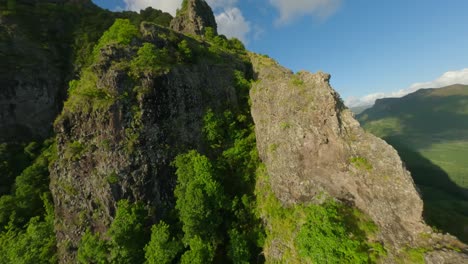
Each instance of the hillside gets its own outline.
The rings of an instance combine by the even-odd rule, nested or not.
[[[356,116],[366,130],[384,139],[396,148],[417,183],[423,192],[423,197],[427,203],[426,215],[430,223],[456,234],[466,241],[468,237],[467,229],[468,223],[468,167],[466,161],[468,154],[468,85],[454,85],[437,89],[423,89],[401,98],[392,98],[377,100],[376,105]]]
[[[366,106],[362,106],[350,107],[350,110],[356,115],[360,114],[366,110],[367,109],[371,108],[373,106],[371,105],[364,105]]]
[[[325,73],[292,72],[267,56],[248,52],[241,41],[218,34],[216,21],[210,6],[203,0],[184,0],[175,17],[150,8],[140,12],[111,12],[100,9],[87,0],[0,1],[1,57],[8,58],[7,67],[0,68],[1,87],[0,94],[0,181],[0,264],[21,263],[159,263],[433,263],[464,263],[468,258],[468,247],[451,235],[441,233],[427,225],[422,218],[424,206],[412,178],[395,150],[382,140],[363,130],[329,83],[331,76]],[[61,31],[60,40],[51,37]],[[16,67],[25,71],[12,71]]]

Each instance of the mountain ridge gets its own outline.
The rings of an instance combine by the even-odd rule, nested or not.
[[[0,214],[2,223],[9,224],[0,234],[1,249],[11,262],[42,252],[41,261],[51,253],[49,262],[80,263],[171,263],[177,261],[185,263],[319,262],[323,260],[359,263],[440,263],[460,263],[467,259],[466,246],[453,237],[435,232],[422,220],[423,204],[411,178],[395,150],[381,140],[363,131],[329,83],[330,74],[301,72],[294,74],[268,57],[248,52],[240,41],[217,35],[213,24],[211,8],[207,22],[196,6],[207,4],[202,0],[189,0],[173,20],[196,30],[188,35],[171,30],[165,14],[149,10],[155,21],[162,17],[163,25],[141,21],[143,15],[101,13],[111,25],[85,50],[83,59],[67,88],[68,96],[54,122],[55,137],[42,147],[30,143],[23,151],[40,164],[32,164],[17,181],[25,187],[0,198],[0,205],[14,211],[17,199],[25,196],[21,191],[35,189],[23,179],[33,174],[32,182],[50,183],[49,190],[34,195],[34,205],[44,206],[40,213],[20,220],[25,230],[15,226],[9,215]],[[43,230],[47,243],[39,242],[19,256],[14,243],[35,230]],[[49,194],[53,201],[53,209],[49,201]],[[44,229],[34,229],[41,223]]]

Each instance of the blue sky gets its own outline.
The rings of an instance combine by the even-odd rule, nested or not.
[[[214,10],[221,32],[228,36],[234,36],[242,39],[250,50],[268,55],[294,71],[302,70],[315,71],[321,70],[332,74],[331,84],[351,106],[372,102],[376,98],[391,96],[400,96],[420,88],[439,87],[454,83],[468,83],[468,0],[401,0],[383,1],[361,0],[207,0]],[[113,10],[117,8],[137,10],[149,5],[173,13],[182,0],[93,0],[100,6]]]

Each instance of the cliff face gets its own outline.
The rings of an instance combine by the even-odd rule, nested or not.
[[[327,197],[332,197],[350,206],[356,207],[369,216],[378,227],[377,239],[383,243],[388,253],[386,262],[394,263],[404,247],[417,247],[426,246],[441,238],[435,238],[429,242],[420,237],[431,237],[431,229],[423,223],[422,214],[423,205],[410,174],[404,167],[396,151],[382,140],[363,131],[349,110],[345,108],[339,96],[329,85],[330,75],[322,73],[313,74],[305,72],[294,74],[272,60],[254,54],[251,59],[259,81],[251,89],[252,113],[256,125],[257,145],[261,157],[266,166],[272,190],[285,207],[297,204],[320,203]],[[467,259],[451,251],[442,263],[461,263]],[[267,252],[281,252],[281,248],[265,248]],[[427,257],[428,263],[439,263],[432,257]]]
[[[51,125],[60,108],[60,97],[63,96],[66,76],[65,72],[70,68],[67,64],[67,60],[61,46],[45,41],[43,42],[32,36],[15,19],[0,16],[0,140],[23,140],[27,138],[44,137],[51,133]],[[39,26],[39,30],[46,35],[50,32],[55,32],[59,38],[69,33],[64,31],[59,22],[56,26],[46,25]]]
[[[90,70],[96,74],[90,84],[96,92],[108,94],[112,99],[102,99],[105,106],[99,109],[86,106],[86,100],[95,100],[87,98],[80,102],[79,108],[73,108],[74,101],[82,99],[80,92],[71,95],[55,125],[57,136],[59,158],[51,176],[51,188],[55,202],[57,239],[61,262],[70,263],[74,261],[79,240],[87,228],[104,234],[112,221],[117,200],[127,199],[133,202],[140,202],[157,209],[156,219],[173,207],[174,169],[170,164],[176,155],[188,150],[205,148],[202,135],[203,117],[208,109],[239,108],[237,94],[234,85],[234,72],[239,71],[250,76],[248,64],[237,56],[225,53],[213,54],[202,43],[153,24],[142,24],[140,31],[141,37],[134,38],[131,45],[111,45],[100,49],[97,61]],[[154,45],[154,52],[163,51],[169,53],[167,65],[156,71],[143,69],[132,71],[129,66],[137,57],[142,45]],[[193,54],[183,59],[175,59],[179,54],[178,45],[184,41]],[[86,82],[91,78],[87,75],[80,80]],[[82,84],[75,89],[83,89]]]

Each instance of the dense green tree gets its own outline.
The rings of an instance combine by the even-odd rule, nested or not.
[[[86,264],[90,263],[103,264],[109,262],[108,257],[108,247],[107,242],[101,239],[99,234],[94,234],[88,230],[87,230],[85,234],[82,236],[79,248],[77,254],[77,259],[79,263]]]
[[[110,249],[111,259],[113,263],[142,263],[144,260],[144,247],[150,238],[144,228],[146,223],[146,219],[148,214],[143,205],[139,203],[132,204],[127,200],[122,200],[118,202],[116,214],[115,218],[107,232],[111,239],[110,244]]]
[[[25,147],[23,152],[8,160],[3,162],[5,173],[15,173],[31,160],[34,160],[32,164],[24,169],[16,178],[14,184],[10,189],[13,191],[8,195],[4,195],[0,197],[0,231],[11,219],[17,227],[21,227],[29,222],[30,218],[37,216],[41,216],[45,213],[42,196],[49,192],[49,164],[55,157],[55,146],[52,141],[48,140],[43,146],[35,143],[31,143]],[[12,164],[16,161],[24,162],[24,164]],[[18,153],[17,151],[12,153]]]
[[[212,263],[215,254],[215,250],[212,244],[203,241],[200,237],[196,236],[192,238],[188,242],[190,249],[185,252],[181,259],[181,264],[201,264]]]
[[[153,225],[152,229],[151,238],[150,242],[145,246],[145,257],[148,264],[167,264],[172,263],[182,249],[182,245],[180,241],[171,236],[170,232],[169,227],[165,222],[160,222],[159,224]]]
[[[245,264],[249,263],[250,257],[250,250],[248,245],[248,241],[242,233],[235,229],[231,229],[229,233],[229,240],[230,238],[229,249],[228,254],[234,264]]]
[[[47,195],[42,196],[46,213],[44,219],[38,216],[31,218],[27,224],[24,230],[15,226],[12,222],[8,225],[5,232],[0,233],[0,262],[1,264],[18,263],[32,264],[35,263],[56,263],[57,261],[55,253],[56,251],[56,245],[54,229],[53,214],[53,209],[51,204],[48,200]]]
[[[190,151],[189,153],[178,156],[175,161],[177,180],[177,185],[175,190],[176,202],[176,209],[178,210],[183,227],[184,235],[184,241],[186,244],[193,238],[198,237],[205,241],[211,241],[215,240],[219,226],[222,220],[220,212],[224,199],[221,187],[214,177],[214,170],[210,160],[206,157],[201,155],[195,151]]]
[[[95,234],[88,230],[83,236],[80,242],[78,253],[78,260],[82,263],[114,263],[118,264],[137,263],[144,263],[145,255],[144,249],[145,245],[149,240],[145,227],[147,220],[148,212],[141,203],[131,203],[125,199],[118,202],[115,218],[110,227],[105,235]]]

